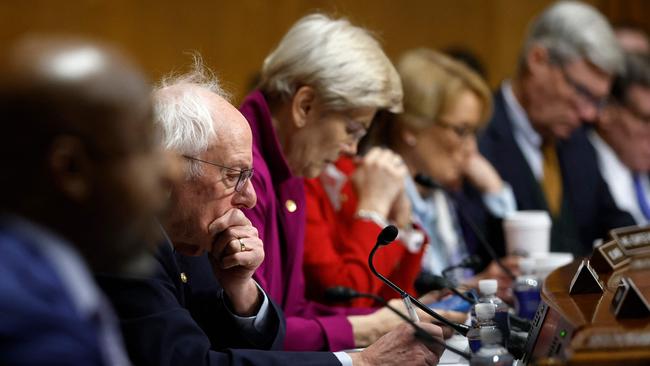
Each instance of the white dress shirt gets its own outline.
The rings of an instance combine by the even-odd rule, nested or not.
[[[513,92],[511,82],[507,80],[503,82],[501,89],[504,97],[506,112],[512,123],[513,133],[515,140],[534,176],[539,181],[543,181],[543,155],[541,150],[542,142],[542,137],[533,128],[525,111],[516,98]]]

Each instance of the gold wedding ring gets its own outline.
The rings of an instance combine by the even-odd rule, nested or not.
[[[241,252],[242,252],[246,251],[246,247],[244,243],[241,238],[237,238],[238,242],[239,240],[240,248]]]

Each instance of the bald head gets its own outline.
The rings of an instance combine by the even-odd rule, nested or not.
[[[93,269],[108,269],[130,261],[145,251],[146,237],[152,240],[154,217],[164,203],[164,181],[168,179],[164,158],[158,151],[153,127],[150,89],[143,76],[124,56],[111,47],[78,39],[42,37],[25,39],[15,44],[0,60],[0,121],[5,138],[0,147],[0,164],[9,174],[0,174],[0,210],[26,217],[60,233],[76,244]]]
[[[140,72],[118,52],[111,48],[86,41],[62,38],[30,38],[17,43],[5,56],[0,65],[0,117],[5,121],[2,128],[17,127],[11,137],[17,143],[22,142],[24,138],[37,143],[36,149],[45,147],[52,135],[65,131],[80,135],[92,143],[92,149],[99,154],[109,153],[113,149],[123,149],[123,146],[115,146],[116,140],[107,137],[122,129],[120,123],[127,120],[144,119],[150,114],[149,89]]]
[[[622,49],[627,52],[648,54],[650,51],[650,39],[645,31],[640,28],[631,26],[627,27],[624,26],[616,28],[615,33],[616,37]]]

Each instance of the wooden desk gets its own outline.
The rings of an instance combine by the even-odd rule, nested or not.
[[[542,303],[534,320],[529,339],[529,351],[526,357],[528,364],[548,365],[553,364],[601,366],[626,365],[650,365],[650,318],[621,320],[616,319],[611,309],[612,300],[622,275],[630,277],[647,299],[650,299],[650,258],[644,258],[633,258],[629,265],[616,272],[599,276],[606,288],[603,294],[588,294],[568,295],[569,284],[582,260],[577,260],[552,272],[545,280],[541,296]]]

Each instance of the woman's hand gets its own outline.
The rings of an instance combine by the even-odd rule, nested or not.
[[[503,182],[496,170],[485,157],[484,157],[477,151],[468,159],[464,169],[464,174],[473,186],[483,193],[498,193],[503,187]]]
[[[352,175],[351,180],[358,194],[359,198],[358,210],[363,210],[372,211],[380,214],[383,218],[388,219],[395,202],[399,196],[404,190],[404,181],[408,171],[400,156],[387,149],[379,148],[373,148],[363,157],[356,170]],[[402,213],[400,210],[400,217]]]

